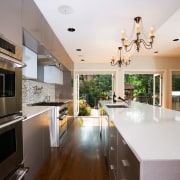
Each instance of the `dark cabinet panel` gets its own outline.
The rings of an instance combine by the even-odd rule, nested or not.
[[[110,177],[112,180],[116,180],[117,178],[117,130],[113,122],[110,119],[109,124],[109,155],[108,159],[109,169]]]
[[[119,133],[118,134],[118,157],[117,155],[118,161],[118,179],[124,179],[122,178],[129,180],[139,180],[140,176],[140,163],[134,154],[131,150],[128,145]]]

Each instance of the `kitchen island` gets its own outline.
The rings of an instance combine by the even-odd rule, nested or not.
[[[135,180],[135,179],[146,180],[180,180],[180,143],[179,139],[180,133],[180,112],[164,108],[136,102],[132,102],[130,108],[109,108],[105,105],[113,103],[109,101],[101,101],[100,103],[107,113],[109,118],[109,133],[111,133],[110,121],[112,121],[117,131],[118,135],[116,135],[117,150],[115,151],[117,163],[115,166],[116,171],[115,173],[115,177],[125,178]],[[127,146],[127,148],[134,159],[132,164],[127,160],[129,156],[124,151],[122,148],[123,145]],[[125,175],[132,172],[128,172],[129,166],[131,170],[136,172],[134,177]],[[109,142],[109,151],[116,149],[111,147],[111,142]],[[128,171],[125,174],[124,171]],[[126,154],[124,157],[123,153]],[[120,176],[123,174],[123,177]],[[124,168],[120,167],[123,166]]]

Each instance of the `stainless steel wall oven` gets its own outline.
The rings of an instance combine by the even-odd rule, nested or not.
[[[24,65],[21,61],[17,60],[18,54],[21,54],[20,48],[18,48],[0,37],[0,179],[7,180],[12,180],[16,179],[20,180],[28,170],[28,168],[23,168],[23,153],[22,121],[24,118],[21,113],[22,107],[22,72],[21,67],[24,67]]]
[[[21,99],[22,93],[21,86],[22,88],[21,73],[21,69],[17,68],[13,68],[12,65],[5,63],[2,62],[4,61],[0,61],[0,117],[2,117],[13,114],[19,112],[22,108],[22,103]]]
[[[24,117],[23,116],[13,115],[14,116],[9,116],[1,119],[0,126],[0,179],[13,179],[13,177],[19,177],[26,173],[28,170],[27,168],[23,169],[23,149],[22,130],[22,121]]]

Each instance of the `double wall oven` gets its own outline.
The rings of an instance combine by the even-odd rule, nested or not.
[[[28,168],[23,168],[23,156],[22,125],[22,121],[24,118],[21,113],[22,105],[22,85],[21,87],[22,79],[22,75],[21,68],[25,65],[16,58],[18,53],[19,55],[19,51],[17,51],[17,47],[5,40],[0,37],[0,179],[21,179],[28,170]]]

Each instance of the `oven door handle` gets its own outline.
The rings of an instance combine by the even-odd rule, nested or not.
[[[8,126],[16,123],[25,119],[27,117],[23,116],[18,116],[18,117],[14,119],[14,120],[7,123],[5,123],[1,125],[0,124],[0,129]]]
[[[16,180],[21,180],[29,170],[29,167],[23,167],[25,168],[21,168],[17,169],[16,173],[17,175]]]

